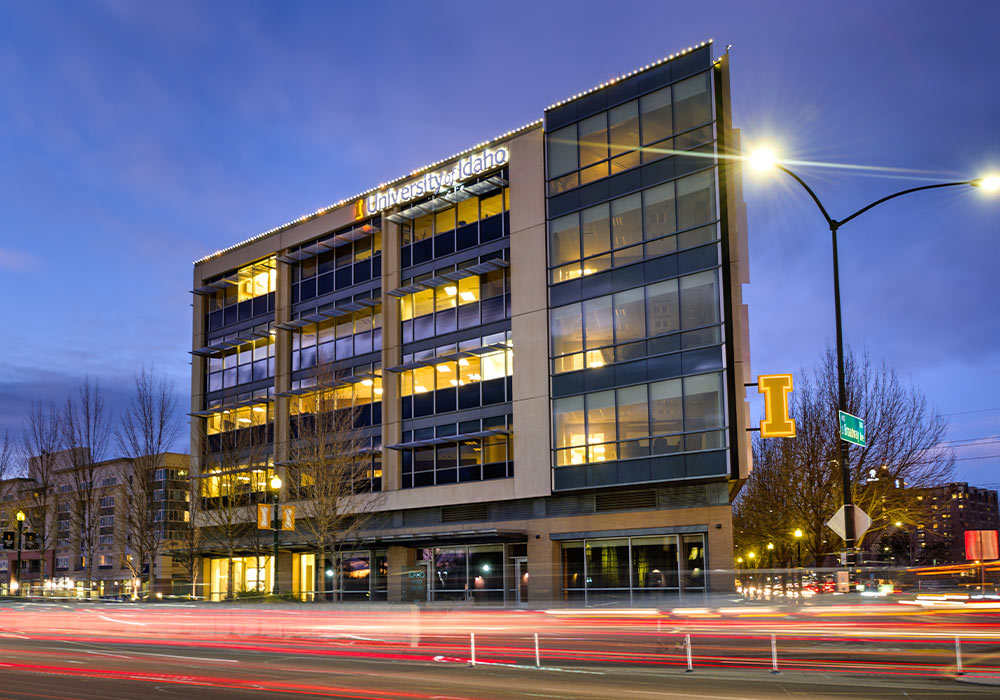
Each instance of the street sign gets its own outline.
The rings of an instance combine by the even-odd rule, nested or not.
[[[269,530],[273,528],[272,519],[273,521],[273,506],[269,504],[264,504],[262,503],[258,505],[257,529],[265,529]]]
[[[857,505],[853,505],[854,520],[855,528],[855,544],[860,540],[871,524],[871,517]],[[845,510],[846,506],[842,506],[836,513],[826,524],[843,539],[846,539],[846,529]]]
[[[793,378],[791,374],[780,374],[776,375],[758,375],[758,391],[764,395],[765,409],[765,419],[760,422],[760,437],[765,438],[772,438],[777,437],[786,438],[795,437],[796,433],[795,421],[789,417],[788,394],[793,390]]]
[[[861,446],[865,446],[865,423],[863,419],[843,411],[839,411],[840,434],[840,438],[845,441]]]
[[[966,530],[964,533],[965,541],[966,559],[978,561],[995,560],[1000,558],[1000,553],[998,553],[998,530]]]
[[[280,509],[281,525],[281,529],[287,531],[294,531],[295,527],[295,506],[281,506]]]

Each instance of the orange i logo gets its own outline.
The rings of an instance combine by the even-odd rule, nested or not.
[[[354,219],[357,220],[363,219],[365,216],[365,199],[360,199],[355,202],[354,209]]]
[[[795,422],[789,417],[788,400],[788,395],[793,389],[793,380],[791,374],[778,374],[776,375],[759,375],[758,380],[758,391],[764,395],[765,405],[765,419],[760,422],[760,433],[762,438],[785,437],[795,437]]]

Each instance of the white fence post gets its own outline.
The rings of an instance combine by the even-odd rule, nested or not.
[[[776,643],[776,635],[772,633],[771,638],[772,662],[772,674],[779,674],[778,665]]]
[[[535,657],[536,667],[540,667],[540,660],[539,643],[538,632],[534,633]]]
[[[959,636],[955,636],[955,641],[956,669],[956,675],[963,675],[962,659],[961,644]]]
[[[693,672],[692,654],[691,643],[691,637],[688,633],[685,637],[686,657],[687,663],[687,667],[686,672]]]
[[[471,662],[470,665],[474,667],[476,664],[476,656],[475,637],[475,633],[470,633]]]

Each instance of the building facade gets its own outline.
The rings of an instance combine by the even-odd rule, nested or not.
[[[965,540],[965,530],[1000,530],[1000,514],[998,510],[998,495],[996,490],[973,487],[963,482],[954,482],[925,490],[919,498],[930,506],[924,510],[929,515],[926,521],[918,525],[914,534],[915,544],[921,554],[922,564],[966,563]]]
[[[194,271],[191,455],[201,494],[196,522],[203,534],[205,597],[279,587],[307,598],[322,587],[348,599],[428,600],[471,599],[497,603],[641,601],[697,596],[729,586],[732,552],[731,503],[750,467],[744,385],[749,372],[746,310],[740,286],[748,281],[745,218],[738,161],[719,157],[740,151],[729,115],[728,56],[714,59],[708,42],[547,108],[536,122],[195,262]],[[255,504],[272,500],[302,505],[289,451],[318,406],[316,396],[331,397],[338,409],[352,411],[359,449],[352,451],[367,483],[355,500],[374,509],[329,562],[319,562],[306,529],[282,532],[277,567],[270,556],[270,532],[254,528]],[[284,481],[279,495],[268,492],[274,473]]]
[[[18,511],[23,513],[19,587],[22,595],[81,597],[136,597],[147,594],[158,595],[190,594],[190,578],[167,550],[180,547],[190,526],[187,455],[170,453],[163,455],[152,476],[148,517],[131,517],[128,511],[137,491],[125,484],[136,477],[134,464],[120,458],[89,464],[89,460],[71,459],[69,450],[47,456],[51,463],[43,467],[38,456],[28,460],[28,477],[0,481],[0,528],[4,533],[4,548],[0,555],[0,594],[17,593],[17,549]],[[140,526],[162,544],[155,563],[150,591],[148,563],[140,563],[142,547],[136,542]]]

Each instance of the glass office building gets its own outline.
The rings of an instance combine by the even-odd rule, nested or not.
[[[375,511],[321,564],[308,527],[283,533],[277,567],[247,532],[232,537],[242,561],[254,560],[246,587],[273,580],[307,598],[322,585],[346,600],[465,600],[510,604],[555,601],[653,604],[726,588],[732,553],[731,503],[750,468],[743,383],[749,374],[746,317],[740,286],[747,282],[746,235],[738,161],[719,156],[740,151],[729,117],[728,55],[714,59],[707,42],[551,106],[534,123],[202,259],[194,265],[192,465],[201,487],[200,525],[217,536],[235,520],[252,521],[254,504],[270,500],[267,483],[275,472],[283,477],[281,503],[304,504],[310,493],[295,476],[289,452],[305,423],[324,410],[350,412],[361,484],[353,501]],[[204,545],[206,582],[217,596],[230,569],[221,545]]]

